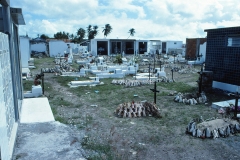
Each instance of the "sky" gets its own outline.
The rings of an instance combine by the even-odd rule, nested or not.
[[[113,28],[111,33],[106,37],[114,39],[116,38],[123,39],[129,38],[132,39],[138,39],[170,41],[171,40],[186,42],[186,38],[202,38],[208,36],[204,29],[208,29],[228,27],[240,26],[240,5],[239,0],[156,0],[10,0],[11,7],[22,8],[23,15],[26,25],[19,26],[19,34],[24,35],[28,34],[29,37],[36,38],[38,35],[45,34],[52,38],[55,33],[62,31],[76,35],[77,30],[80,28],[86,29],[88,25],[97,25],[99,28],[99,34],[94,38],[104,38],[104,35],[102,31],[105,24],[110,24]],[[134,28],[136,32],[133,37],[129,37],[129,32],[130,28]]]

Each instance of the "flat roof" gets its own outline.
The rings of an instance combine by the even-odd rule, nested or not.
[[[10,8],[11,15],[14,23],[18,25],[25,25],[24,16],[23,18],[22,9],[20,8]]]
[[[213,30],[224,29],[228,29],[239,28],[240,30],[240,26],[236,26],[234,27],[225,27],[219,28],[209,29],[205,29],[204,32],[210,31]]]

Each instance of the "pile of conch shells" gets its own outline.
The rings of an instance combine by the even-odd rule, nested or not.
[[[202,124],[197,124],[197,122],[193,120],[188,124],[188,125],[186,129],[186,134],[189,134],[193,136],[193,137],[202,138],[202,139],[207,138],[211,138],[215,139],[216,138],[223,137],[225,138],[231,135],[238,133],[240,133],[240,124],[237,122],[233,121],[222,126],[220,124],[216,123],[214,124],[217,126],[212,126],[211,124],[211,128],[208,126],[204,128],[202,127],[204,129],[199,129],[198,126]],[[212,121],[219,120],[221,121],[221,120],[225,121],[222,119],[221,119],[210,120]],[[210,121],[209,122],[210,124]]]
[[[177,102],[191,105],[202,104],[206,103],[207,102],[207,98],[204,92],[201,93],[199,97],[188,96],[190,95],[188,93],[187,95],[179,92],[174,98],[174,101]]]
[[[148,116],[152,116],[156,117],[161,118],[161,116],[158,108],[157,108],[155,104],[147,102],[128,102],[118,105],[118,106],[114,112],[116,116],[123,118],[130,117],[128,118],[144,117]]]

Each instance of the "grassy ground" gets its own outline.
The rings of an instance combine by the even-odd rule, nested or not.
[[[69,88],[68,83],[77,77],[66,77],[56,76],[48,72],[45,76],[45,94],[48,98],[55,118],[58,121],[78,128],[80,132],[84,132],[85,136],[80,139],[85,150],[87,159],[146,159],[158,159],[162,156],[166,156],[162,159],[192,159],[189,150],[198,157],[209,155],[209,159],[220,158],[225,157],[221,154],[218,155],[218,150],[210,148],[214,145],[208,142],[203,143],[198,139],[185,135],[185,129],[189,121],[193,119],[201,116],[205,119],[213,117],[219,117],[215,109],[211,109],[211,103],[218,101],[225,100],[229,98],[223,95],[212,93],[206,94],[209,100],[207,105],[203,104],[195,105],[191,106],[180,103],[175,103],[172,96],[167,96],[171,92],[196,93],[198,89],[195,82],[198,78],[198,73],[185,74],[181,75],[177,73],[173,73],[177,82],[171,83],[157,83],[157,88],[160,92],[157,95],[157,106],[160,110],[162,118],[149,117],[141,118],[119,118],[114,115],[115,110],[119,104],[126,102],[147,100],[149,102],[153,102],[153,93],[150,89],[155,85],[148,85],[128,88],[124,86],[111,84],[112,79],[103,79],[104,85],[73,88]],[[54,66],[52,58],[35,59],[35,65],[41,65],[34,71],[37,72],[42,66]],[[25,88],[27,89],[30,85],[25,80]],[[166,68],[166,73],[171,73],[170,69]],[[86,80],[87,78],[82,77],[77,80]],[[211,150],[212,154],[207,153],[206,150]],[[224,148],[219,141],[218,145]],[[193,151],[198,149],[198,154]],[[130,76],[125,79],[133,79]],[[78,67],[75,63],[73,66]],[[134,95],[138,95],[136,98]]]

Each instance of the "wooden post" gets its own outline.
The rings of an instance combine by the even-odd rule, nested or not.
[[[150,66],[151,64],[149,62],[149,82],[150,80]]]
[[[41,69],[41,73],[42,85],[42,92],[44,96],[44,74],[42,70],[42,67]]]
[[[154,92],[154,102],[156,105],[156,93],[160,91],[156,90],[156,80],[154,83],[154,89],[149,89]]]

